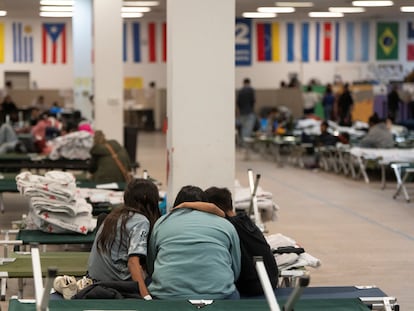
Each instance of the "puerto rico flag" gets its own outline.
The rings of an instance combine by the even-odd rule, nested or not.
[[[340,30],[338,22],[334,23],[328,22],[321,23],[317,22],[316,25],[316,61],[339,61],[339,30]]]
[[[66,25],[63,23],[44,23],[42,27],[42,64],[50,63],[54,64],[59,63],[65,64],[67,60],[66,49]]]
[[[13,34],[13,62],[17,63],[26,62],[33,62],[33,33],[31,25],[25,25],[20,22],[13,22],[12,26]]]
[[[280,61],[280,40],[279,23],[256,23],[256,32],[257,54],[257,61]]]

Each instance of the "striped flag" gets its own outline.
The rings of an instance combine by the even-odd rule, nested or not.
[[[309,62],[310,56],[309,52],[310,40],[309,42],[310,25],[308,22],[304,22],[298,27],[293,23],[286,23],[287,52],[286,50],[287,56],[287,61],[290,62],[298,61],[305,62]]]
[[[141,24],[137,22],[129,23],[124,22],[123,25],[123,61],[126,62],[131,58],[134,63],[138,63],[142,61],[141,48]],[[131,57],[130,50],[132,53],[132,59]],[[128,46],[131,45],[131,49],[130,46]],[[132,47],[132,52],[131,50]]]
[[[157,61],[157,57],[156,53],[157,49],[156,36],[156,24],[153,22],[152,22],[148,24],[148,59],[150,63],[153,63]]]
[[[5,59],[5,30],[4,23],[0,23],[0,63],[4,63]]]
[[[409,21],[408,23],[407,21],[407,60],[409,61],[413,61],[414,59],[414,23],[413,21]]]
[[[317,22],[316,25],[316,61],[339,61],[339,34],[340,26],[338,22],[334,23],[328,22],[321,23]]]
[[[162,25],[162,61],[165,62],[166,62],[167,58],[167,26],[165,22]]]
[[[257,57],[257,61],[280,61],[280,38],[279,23],[256,23],[256,29]]]
[[[66,57],[66,25],[63,23],[44,23],[42,29],[42,61],[44,64],[49,63],[55,64],[59,62],[65,64],[67,60]]]
[[[25,25],[20,22],[13,22],[12,26],[13,32],[13,62],[18,63],[27,62],[33,62],[33,33],[31,25]]]
[[[364,21],[359,23],[349,21],[346,24],[346,61],[351,62],[358,61],[365,62],[369,61],[369,51],[370,29],[370,25],[368,21]]]

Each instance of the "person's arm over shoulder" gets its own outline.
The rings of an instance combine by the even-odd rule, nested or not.
[[[171,211],[182,208],[187,208],[205,212],[216,215],[221,217],[225,217],[225,213],[218,207],[215,204],[206,202],[183,202],[172,209]]]

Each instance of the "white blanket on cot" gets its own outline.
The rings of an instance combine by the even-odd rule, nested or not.
[[[95,229],[96,223],[92,216],[92,206],[85,201],[85,199],[75,197],[76,193],[76,181],[74,176],[70,173],[58,171],[49,171],[43,176],[31,174],[30,172],[24,172],[15,177],[18,189],[21,194],[30,198],[30,204],[29,215],[26,221],[26,226],[31,229],[39,229],[44,231],[53,233],[76,232],[84,234]]]
[[[298,255],[293,253],[279,254],[275,254],[275,259],[280,270],[288,270],[294,268],[304,267],[308,266],[316,268],[320,266],[321,264],[320,260],[306,252]],[[277,249],[278,247],[289,246],[299,247],[295,240],[292,239],[279,233],[277,233],[265,237],[272,250],[273,249]]]
[[[349,150],[351,154],[356,157],[361,157],[365,159],[370,159],[374,160],[376,159],[380,159],[382,163],[387,164],[394,162],[407,162],[414,163],[414,148],[406,149],[391,148],[387,149],[379,148],[369,148],[353,147]]]
[[[124,192],[122,191],[118,191],[102,189],[86,188],[77,188],[76,191],[76,197],[79,198],[85,198],[83,199],[89,198],[90,202],[94,203],[101,202],[108,202],[114,205],[122,204],[123,202],[123,198]]]
[[[277,217],[276,213],[279,208],[277,204],[273,200],[273,196],[271,192],[264,191],[259,185],[256,192],[257,204],[260,211],[264,222],[265,221],[272,220],[273,222]],[[234,208],[248,211],[250,207],[251,201],[251,192],[249,187],[242,187],[236,179],[235,187],[234,200]]]
[[[73,202],[76,188],[76,181],[74,176],[70,173],[58,171],[48,171],[44,176],[32,174],[31,172],[22,172],[16,176],[16,183],[18,191],[23,195],[29,197],[33,197],[40,196],[44,198],[58,199],[62,201],[69,202]]]

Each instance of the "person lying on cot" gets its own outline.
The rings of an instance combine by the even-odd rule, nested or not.
[[[278,269],[276,261],[271,249],[260,229],[254,224],[248,215],[244,212],[237,214],[233,211],[232,194],[227,188],[209,187],[205,192],[210,203],[200,202],[184,203],[175,208],[191,208],[217,214],[218,215],[224,217],[233,224],[238,234],[240,240],[241,256],[241,268],[240,275],[235,284],[242,297],[260,296],[264,294],[255,266],[254,256],[262,256],[272,286],[275,290],[278,284]]]
[[[106,282],[113,281],[137,281],[141,297],[147,300],[152,299],[145,283],[145,264],[147,253],[147,248],[148,238],[156,221],[161,215],[158,207],[159,195],[158,189],[154,183],[149,180],[143,179],[135,179],[128,183],[124,195],[124,206],[115,209],[107,216],[98,231],[93,245],[91,251],[88,263],[88,277],[96,281]]]
[[[240,272],[240,242],[236,231],[232,225],[223,218],[209,213],[187,208],[178,208],[163,216],[156,222],[149,241],[147,263],[148,271],[151,275],[152,281],[148,288],[153,296],[160,299],[239,299],[239,294],[234,283]],[[184,202],[207,202],[207,197],[203,190],[195,186],[185,186],[178,193],[174,203],[174,207]]]

